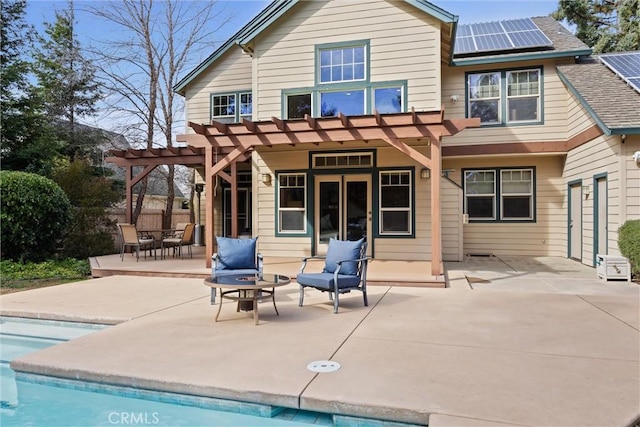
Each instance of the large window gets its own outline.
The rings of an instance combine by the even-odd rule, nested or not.
[[[467,117],[479,117],[483,125],[527,123],[538,123],[542,121],[542,108],[541,99],[542,95],[541,78],[542,70],[538,68],[524,70],[498,71],[467,74]]]
[[[230,123],[239,122],[244,118],[251,120],[252,118],[252,96],[251,92],[237,92],[235,93],[215,94],[211,96],[211,115],[213,120],[225,123]]]
[[[332,117],[337,116],[340,112],[346,115],[360,115],[364,114],[365,102],[365,94],[364,90],[354,90],[352,91],[346,91],[324,92],[320,92],[320,107],[321,117]]]
[[[374,110],[382,114],[406,111],[406,101],[407,81],[392,81],[370,82],[369,40],[362,40],[342,43],[315,45],[315,87],[285,89],[282,93],[283,104],[282,111],[286,119],[303,119],[306,113],[312,117],[336,117],[341,113],[348,116],[372,114]]]
[[[381,235],[406,235],[411,234],[412,215],[411,198],[412,190],[411,173],[408,171],[382,171],[380,174],[380,229],[379,231]]]
[[[278,203],[278,231],[281,233],[306,233],[306,175],[295,173],[282,173],[278,175],[279,192]]]
[[[524,169],[488,169],[464,170],[465,211],[471,220],[484,221],[530,221],[534,220],[534,171],[531,167]]]

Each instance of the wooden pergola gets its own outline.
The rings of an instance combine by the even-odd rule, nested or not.
[[[109,152],[111,156],[106,158],[105,161],[116,165],[125,168],[125,183],[126,201],[125,214],[126,222],[131,223],[133,215],[132,201],[133,199],[133,187],[149,174],[157,167],[163,165],[171,165],[204,166],[204,149],[189,147],[171,147],[169,148],[135,149],[111,150]],[[143,168],[137,173],[135,173],[135,168]]]
[[[384,141],[421,165],[431,170],[431,223],[432,275],[437,276],[443,274],[441,234],[440,192],[441,178],[441,142],[443,137],[454,135],[468,127],[480,127],[480,119],[444,119],[444,107],[441,111],[419,112],[413,110],[407,113],[379,114],[356,116],[346,116],[340,113],[337,117],[317,118],[305,115],[304,119],[284,120],[274,117],[267,121],[252,121],[244,119],[241,123],[228,124],[214,121],[209,125],[188,123],[195,133],[176,136],[178,142],[186,142],[194,157],[198,157],[204,165],[206,188],[213,188],[214,178],[218,176],[230,183],[232,198],[232,217],[236,217],[238,195],[237,163],[249,159],[254,147],[272,147],[278,145],[287,145],[295,147],[301,144],[313,144],[317,146],[327,142]],[[213,226],[206,226],[205,233],[207,267],[211,266],[215,235]],[[206,197],[206,224],[213,225],[213,198]],[[424,155],[408,143],[430,145],[430,158]],[[236,222],[232,221],[232,236],[237,237],[238,232]],[[123,157],[127,164],[132,158],[130,153]],[[184,162],[188,157],[181,161],[176,161],[172,164],[196,164]],[[142,178],[139,173],[136,183]],[[230,173],[224,172],[229,167]],[[128,190],[133,186],[128,184]]]

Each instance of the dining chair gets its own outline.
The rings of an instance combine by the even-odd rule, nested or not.
[[[135,224],[122,223],[118,223],[121,237],[121,260],[124,261],[124,256],[125,248],[128,247],[135,249],[136,257],[136,261],[139,261],[139,257],[140,249],[142,249],[146,258],[146,251],[149,250],[149,251],[153,250],[154,254],[154,259],[157,259],[156,246],[156,241],[154,237],[150,235],[141,237],[138,232]]]
[[[165,254],[165,249],[173,248],[174,256],[179,255],[182,259],[184,256],[183,251],[183,247],[186,247],[191,258],[193,258],[192,248],[194,236],[195,223],[187,223],[182,232],[178,231],[171,237],[163,238],[161,245],[161,258],[164,258]]]

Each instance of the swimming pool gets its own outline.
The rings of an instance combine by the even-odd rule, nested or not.
[[[0,356],[2,373],[0,396],[0,426],[103,426],[126,425],[183,426],[268,426],[307,427],[311,424],[329,426],[335,425],[332,415],[248,403],[107,385],[14,372],[9,365],[13,359],[50,346],[100,330],[106,326],[75,323],[0,317]]]

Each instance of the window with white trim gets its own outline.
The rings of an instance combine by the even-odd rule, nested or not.
[[[408,171],[380,171],[380,204],[379,208],[380,214],[379,231],[381,235],[406,235],[411,234],[412,214],[411,198],[412,190],[411,173]]]
[[[464,210],[470,220],[485,221],[533,221],[535,208],[534,185],[534,168],[510,168],[508,169],[481,169],[464,171]]]
[[[501,198],[501,219],[507,220],[511,219],[524,220],[533,220],[533,170],[529,169],[515,169],[511,170],[500,170]]]
[[[279,233],[302,233],[306,232],[306,174],[300,173],[281,173],[278,176],[278,229]]]
[[[339,47],[319,48],[319,83],[329,83],[362,81],[367,78],[366,73],[367,66],[366,61],[366,45],[357,45],[353,46]]]
[[[542,123],[542,86],[541,82],[542,68],[521,70],[509,70],[475,73],[467,73],[467,116],[471,118],[481,118],[481,125],[513,124],[525,123]]]
[[[232,123],[239,122],[244,118],[251,120],[252,118],[252,92],[234,92],[236,93],[215,94],[211,96],[211,109],[212,119],[224,123]]]

